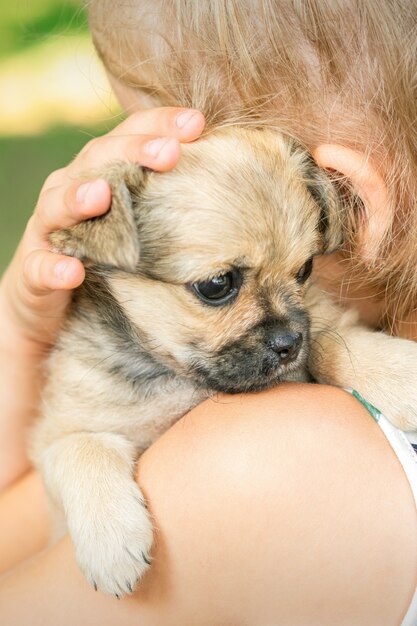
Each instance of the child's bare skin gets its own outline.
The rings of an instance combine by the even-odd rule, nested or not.
[[[361,404],[341,390],[320,385],[286,386],[267,392],[203,403],[169,430],[142,456],[139,467],[141,487],[146,495],[158,532],[152,567],[134,596],[120,600],[93,591],[76,566],[72,546],[68,538],[12,571],[0,583],[0,614],[6,626],[40,626],[56,624],[63,626],[138,626],[399,626],[412,597],[417,574],[415,555],[417,549],[416,510],[407,480],[387,440]],[[47,518],[38,476],[28,475],[8,498],[0,498],[0,569],[22,558],[22,543],[29,552],[44,546],[47,529]]]

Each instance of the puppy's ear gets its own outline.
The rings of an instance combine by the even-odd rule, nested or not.
[[[320,211],[319,229],[323,237],[323,253],[329,253],[339,248],[344,241],[346,230],[346,211],[344,210],[341,189],[335,177],[318,166],[311,155],[307,154],[305,158],[305,180],[308,190],[319,207]]]
[[[108,181],[112,192],[112,201],[110,210],[104,215],[92,218],[82,222],[71,228],[59,230],[50,236],[51,244],[56,251],[69,256],[74,256],[82,260],[105,265],[133,272],[139,260],[140,253],[137,226],[135,217],[147,174],[141,167],[128,163],[117,163],[110,166],[101,173],[100,177]]]

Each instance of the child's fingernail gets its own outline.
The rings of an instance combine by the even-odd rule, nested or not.
[[[146,151],[147,149],[148,155],[149,154],[155,158],[158,156],[162,149],[170,140],[170,138],[160,138],[153,140],[147,144]]]
[[[76,198],[77,202],[82,203],[85,201],[87,194],[88,191],[91,187],[92,182],[88,182],[83,184],[77,189],[76,196]]]
[[[70,262],[66,260],[62,261],[61,261],[55,265],[54,272],[58,279],[59,278],[62,282],[66,279]]]
[[[197,120],[197,116],[199,116],[199,112],[194,110],[187,110],[178,114],[176,118],[176,123],[177,127],[183,129],[186,125],[192,126],[192,121],[194,117],[196,121]]]
[[[92,211],[96,212],[98,209],[102,208],[108,209],[110,205],[109,186],[106,180],[100,178],[95,180],[84,183],[76,190],[76,199],[79,204],[83,205],[84,209],[88,211]]]
[[[68,260],[63,260],[57,263],[54,269],[54,272],[56,276],[65,287],[65,284],[70,285],[76,284],[73,281],[78,281],[80,272],[79,271],[79,263],[74,259],[66,259]]]

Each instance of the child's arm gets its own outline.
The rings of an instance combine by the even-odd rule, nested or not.
[[[55,339],[71,296],[71,291],[84,280],[84,269],[79,260],[52,253],[49,249],[48,237],[51,232],[108,210],[111,200],[110,190],[105,180],[93,179],[86,183],[81,181],[86,172],[99,170],[106,162],[118,160],[130,160],[157,170],[171,169],[176,163],[180,154],[179,142],[193,140],[200,134],[204,125],[203,115],[196,113],[189,118],[187,123],[181,124],[190,112],[182,109],[167,108],[136,112],[105,136],[91,140],[70,165],[51,174],[43,186],[37,205],[15,254],[0,283],[0,490],[11,483],[27,469],[28,463],[25,450],[25,430],[36,412],[42,380],[41,363]]]

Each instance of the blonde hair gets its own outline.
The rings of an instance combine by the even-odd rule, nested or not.
[[[395,218],[381,248],[379,263],[367,269],[367,280],[386,302],[386,324],[417,309],[417,34],[417,0],[217,0],[92,0],[89,4],[90,25],[96,47],[106,67],[119,81],[138,90],[147,105],[189,106],[204,111],[210,128],[225,124],[252,123],[278,128],[311,149],[323,143],[337,143],[365,153],[377,167],[387,183]]]

